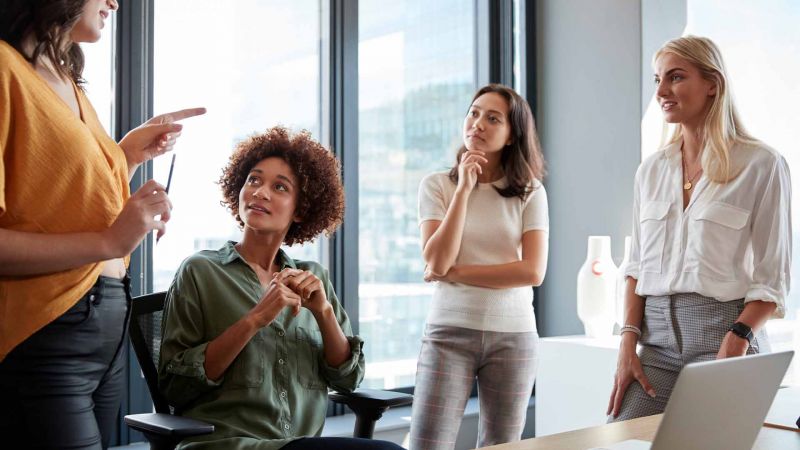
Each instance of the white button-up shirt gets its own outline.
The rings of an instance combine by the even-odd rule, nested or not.
[[[652,155],[640,165],[635,177],[632,242],[630,260],[624,273],[638,280],[636,294],[657,296],[694,292],[723,302],[744,298],[746,302],[757,300],[777,303],[774,317],[783,317],[785,300],[790,284],[791,240],[791,185],[789,169],[784,158],[774,150],[762,144],[738,143],[731,150],[732,168],[741,168],[739,176],[724,184],[713,183],[704,174],[697,183],[687,208],[683,209],[683,175],[680,141]]]

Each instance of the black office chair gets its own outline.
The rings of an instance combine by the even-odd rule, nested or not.
[[[213,425],[189,418],[176,415],[158,388],[157,366],[161,344],[161,321],[167,292],[160,292],[133,298],[131,308],[131,319],[129,331],[131,341],[154,404],[156,413],[125,415],[124,420],[129,427],[142,433],[149,442],[151,450],[172,450],[182,440],[188,437],[209,434],[214,431]],[[372,438],[376,421],[391,407],[408,405],[412,403],[413,395],[395,392],[359,388],[351,393],[330,392],[329,398],[335,402],[347,405],[356,415],[353,437]]]

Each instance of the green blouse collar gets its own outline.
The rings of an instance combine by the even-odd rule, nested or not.
[[[227,265],[238,259],[245,263],[247,263],[234,246],[238,243],[234,241],[227,241],[223,247],[219,251],[222,265]],[[288,268],[296,269],[297,267],[294,260],[286,254],[286,252],[280,248],[276,256],[276,260],[279,264],[281,270]]]

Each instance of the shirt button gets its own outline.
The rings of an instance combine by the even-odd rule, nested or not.
[[[97,297],[93,294],[92,293],[89,297],[89,300],[92,302],[94,302],[96,298]]]
[[[282,337],[285,335],[284,331],[279,331],[278,334],[281,338]]]
[[[285,430],[289,430],[290,429],[290,425],[289,424],[285,424],[284,427]]]
[[[285,361],[282,359],[280,359],[278,360],[279,364],[284,364]]]
[[[281,398],[285,398],[287,395],[286,391],[282,391],[280,394]],[[288,428],[288,425],[287,426]]]

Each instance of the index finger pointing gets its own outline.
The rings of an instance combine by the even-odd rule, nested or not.
[[[203,107],[193,108],[185,109],[164,114],[164,116],[170,116],[172,121],[177,121],[205,114],[207,110]]]

